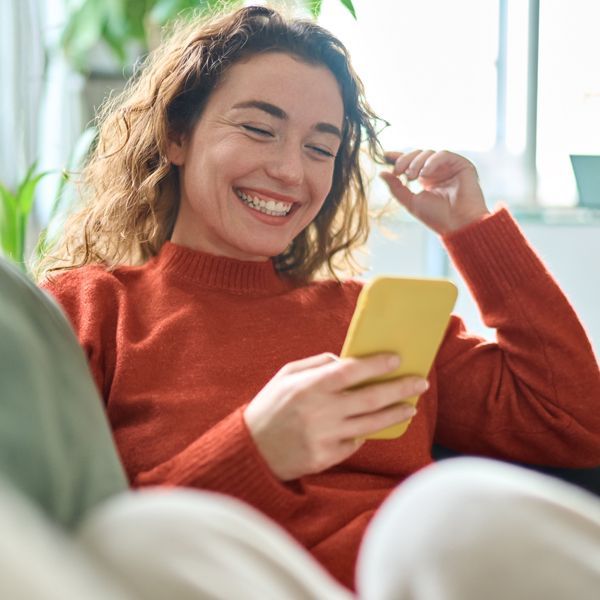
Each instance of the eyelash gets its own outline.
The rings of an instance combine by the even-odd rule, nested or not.
[[[326,157],[330,158],[334,158],[335,156],[334,154],[328,151],[318,147],[312,146],[308,146],[309,148]]]
[[[272,133],[266,130],[252,126],[248,125],[242,125],[243,128],[251,132],[261,135],[273,137]]]
[[[269,137],[273,137],[272,133],[266,130],[256,127],[249,125],[241,125],[246,130],[261,136]],[[314,146],[306,146],[310,149],[325,157],[331,158],[335,158],[334,154],[328,151],[318,147]]]

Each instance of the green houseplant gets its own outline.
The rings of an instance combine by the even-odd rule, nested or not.
[[[50,173],[50,171],[38,172],[37,163],[33,163],[22,180],[18,185],[15,192],[11,190],[0,181],[0,251],[8,258],[14,261],[22,270],[26,272],[26,233],[29,220],[33,207],[36,188],[41,179]]]
[[[0,181],[0,253],[17,264],[21,270],[27,271],[28,262],[27,249],[28,251],[27,236],[28,226],[34,207],[36,191],[39,183],[46,176],[59,173],[58,168],[39,172],[36,161],[34,162],[14,191]],[[95,127],[89,127],[83,131],[69,157],[66,167],[61,170],[56,191],[52,195],[47,226],[43,229],[34,245],[34,254],[38,260],[47,250],[50,243],[77,202],[75,174],[79,171],[96,139],[97,131]]]
[[[72,65],[81,72],[89,72],[89,54],[92,49],[100,45],[108,47],[121,68],[128,68],[132,48],[136,48],[143,53],[148,51],[152,32],[186,11],[199,10],[211,11],[221,7],[226,8],[244,5],[242,0],[69,0],[67,4],[68,10],[67,20],[61,38],[61,46]],[[294,0],[298,5],[304,7],[315,19],[319,16],[323,0]],[[356,16],[352,0],[339,0],[355,18]]]

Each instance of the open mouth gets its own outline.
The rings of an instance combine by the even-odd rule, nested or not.
[[[271,216],[280,217],[285,217],[291,212],[294,206],[294,203],[278,201],[271,199],[266,200],[256,195],[245,192],[239,189],[235,189],[236,194],[244,204],[257,211]]]

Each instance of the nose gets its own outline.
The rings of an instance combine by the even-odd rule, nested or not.
[[[267,173],[269,176],[287,186],[293,187],[298,186],[304,181],[304,165],[302,152],[301,148],[290,147],[293,145],[288,143],[284,147],[280,146],[276,149],[275,148],[266,168]]]

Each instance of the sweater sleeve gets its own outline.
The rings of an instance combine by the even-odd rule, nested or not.
[[[100,394],[104,400],[107,396],[114,369],[115,338],[118,318],[118,308],[120,291],[116,280],[101,267],[90,266],[66,272],[43,282],[41,287],[55,297],[66,314],[85,353],[91,371]]]
[[[276,478],[258,450],[243,418],[244,406],[242,406],[204,433],[183,450],[168,460],[148,471],[139,473],[132,482],[134,487],[157,485],[188,486],[228,494],[247,502],[273,518],[281,521],[303,506],[305,497],[300,480],[285,483]]]
[[[445,238],[444,242],[455,264],[472,292],[487,326],[497,330],[497,342],[490,342],[467,334],[461,321],[453,316],[444,342],[436,360],[436,371],[439,389],[439,406],[436,442],[458,451],[551,466],[587,467],[600,465],[600,371],[588,338],[571,305],[524,237],[517,224],[504,208],[496,213]]]

